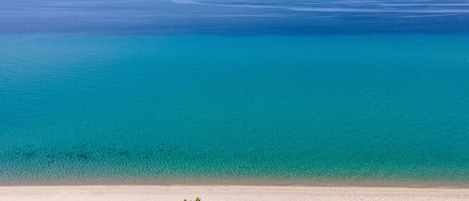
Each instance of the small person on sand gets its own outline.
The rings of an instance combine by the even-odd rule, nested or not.
[[[198,197],[194,200],[196,201],[200,201],[202,200]],[[187,201],[187,199],[184,199],[184,201]]]

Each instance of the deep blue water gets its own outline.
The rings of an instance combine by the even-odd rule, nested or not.
[[[243,183],[365,185],[448,185],[469,186],[469,5],[469,1],[459,0],[452,1],[416,0],[407,1],[369,0],[298,1],[220,0],[3,0],[0,4],[0,184],[31,183]]]
[[[433,34],[442,33],[467,33],[469,29],[469,0],[365,0],[275,0],[271,1],[253,0],[101,0],[2,0],[0,7],[0,32],[84,32],[120,34],[151,33],[165,34],[180,33],[213,33],[231,35],[281,34],[286,35],[325,34],[411,33],[429,33]]]

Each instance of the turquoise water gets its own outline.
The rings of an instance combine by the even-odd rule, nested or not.
[[[335,184],[371,182],[417,185],[426,184],[468,185],[469,179],[469,35],[371,35],[347,36],[254,36],[175,35],[171,36],[63,34],[3,34],[0,40],[0,183],[41,183],[56,182],[60,183],[147,182],[152,183],[202,181],[211,183],[260,181],[323,184]]]

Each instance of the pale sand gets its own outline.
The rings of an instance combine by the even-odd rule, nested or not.
[[[303,201],[308,200],[331,201],[346,201],[350,200],[361,201],[375,200],[384,201],[408,200],[417,201],[469,201],[469,189],[450,189],[428,188],[383,188],[361,187],[310,187],[288,186],[2,186],[0,189],[0,200],[3,201],[114,201],[182,201],[186,198],[193,201],[198,196],[204,201]]]

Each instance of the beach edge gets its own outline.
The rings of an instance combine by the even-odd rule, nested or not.
[[[123,201],[153,201],[157,200],[168,201],[173,201],[194,200],[198,197],[205,201],[258,201],[305,200],[328,200],[332,201],[345,200],[407,200],[412,201],[427,200],[448,201],[469,200],[469,188],[423,188],[401,187],[357,187],[353,186],[347,187],[303,186],[258,186],[236,185],[150,185],[82,185],[80,186],[0,186],[0,200],[5,201],[53,201],[57,200],[80,201],[84,200],[89,201],[100,201],[104,200]]]

